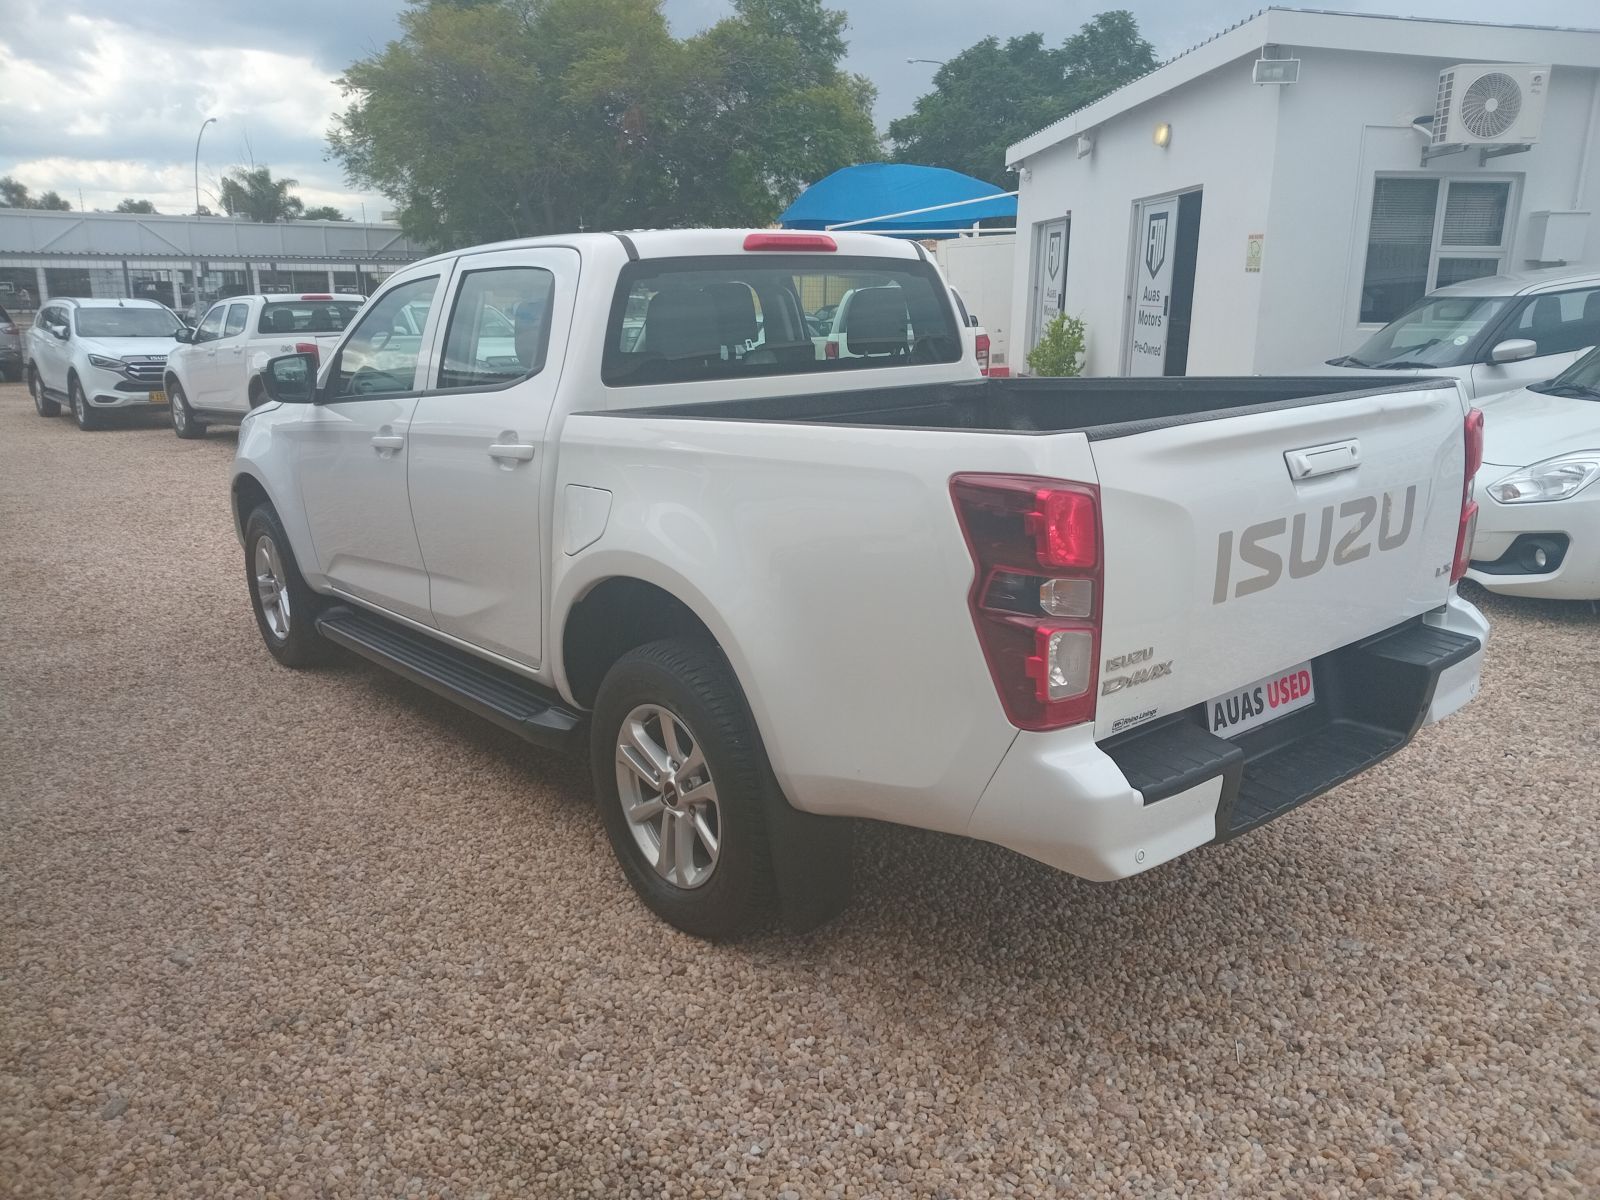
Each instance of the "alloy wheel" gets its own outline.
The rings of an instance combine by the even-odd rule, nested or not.
[[[253,557],[253,574],[263,618],[273,637],[281,642],[289,636],[291,614],[288,583],[277,547],[270,536],[262,535],[257,540]]]
[[[642,854],[666,883],[692,890],[706,883],[715,871],[720,851],[721,823],[716,788],[700,741],[680,717],[660,705],[645,703],[634,708],[621,723],[616,740],[616,765],[619,799],[630,831]]]

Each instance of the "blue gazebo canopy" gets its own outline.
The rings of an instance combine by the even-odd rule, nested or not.
[[[842,168],[807,188],[778,219],[783,228],[819,230],[845,222],[866,222],[849,226],[851,230],[921,237],[953,237],[955,229],[967,228],[981,220],[1017,218],[1017,198],[986,182],[948,169],[908,164],[870,163]],[[911,216],[890,216],[922,209],[936,209]]]

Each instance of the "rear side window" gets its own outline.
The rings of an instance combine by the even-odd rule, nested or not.
[[[554,275],[543,268],[519,266],[472,271],[464,276],[449,320],[438,384],[439,388],[494,387],[536,374],[544,365],[549,338]]]
[[[228,337],[236,336],[244,330],[248,317],[248,304],[234,304],[229,307],[223,336]]]
[[[612,310],[602,368],[603,383],[624,386],[759,376],[813,374],[958,361],[963,351],[955,316],[936,271],[927,262],[817,255],[786,254],[666,259],[630,264],[622,273]]]

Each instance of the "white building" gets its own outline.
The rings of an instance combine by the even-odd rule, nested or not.
[[[1013,358],[1020,367],[1041,323],[1060,308],[1087,321],[1087,374],[1288,373],[1350,350],[1430,289],[1460,279],[1539,266],[1600,263],[1600,154],[1600,32],[1268,9],[1011,147],[1007,158],[1020,177],[1017,256],[1012,295]],[[1458,66],[1446,104],[1448,142],[1429,149],[1443,72]],[[1464,64],[1508,64],[1471,91],[1469,123],[1458,112],[1479,71]],[[1437,154],[1472,135],[1471,124],[1489,136],[1483,143]]]

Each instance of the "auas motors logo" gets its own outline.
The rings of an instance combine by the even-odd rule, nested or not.
[[[1417,487],[1411,484],[1402,494],[1392,491],[1324,506],[1319,512],[1295,514],[1291,520],[1283,517],[1249,526],[1241,532],[1223,531],[1218,538],[1213,603],[1218,604],[1275,587],[1282,580],[1286,568],[1290,579],[1306,578],[1327,569],[1359,561],[1374,553],[1394,550],[1406,543],[1413,529]],[[1234,580],[1235,562],[1259,572]],[[1376,538],[1372,538],[1372,526],[1377,522]],[[1287,555],[1282,540],[1288,534]],[[1313,522],[1315,549],[1311,549]]]

